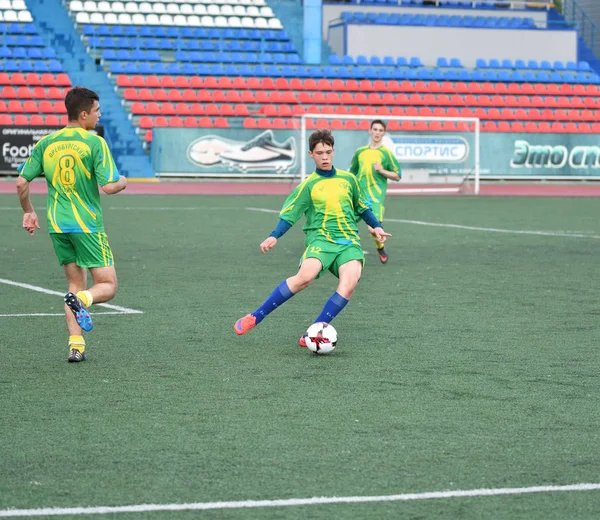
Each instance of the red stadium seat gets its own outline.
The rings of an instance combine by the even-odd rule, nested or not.
[[[226,117],[234,116],[234,109],[232,105],[227,103],[220,105],[220,115]]]
[[[169,127],[183,127],[183,121],[180,117],[176,116],[174,116],[169,118],[168,123]]]
[[[349,92],[343,92],[340,96],[340,101],[341,103],[346,105],[350,104],[354,104],[354,95]]]
[[[283,105],[278,105],[277,110],[277,115],[284,118],[291,117],[294,115],[290,106],[285,104],[281,104]]]
[[[171,103],[162,103],[160,106],[160,113],[163,115],[168,116],[172,116],[176,115],[176,111],[175,107],[176,106]],[[173,126],[170,123],[169,126]]]
[[[290,79],[289,84],[290,89],[295,90],[301,91],[305,89],[304,84],[301,79],[297,78],[294,78]]]
[[[240,103],[241,101],[241,97],[238,91],[236,90],[228,90],[226,93],[226,98],[227,102],[232,103]]]
[[[304,105],[293,105],[292,108],[293,115],[297,116],[306,113],[306,109]]]
[[[212,101],[215,102],[222,103],[227,101],[224,91],[220,90],[216,90],[212,92]]]
[[[9,74],[4,72],[0,72],[0,86],[9,85],[10,85],[10,78]]]
[[[19,113],[23,112],[23,108],[20,101],[16,100],[10,100],[7,104],[7,106],[8,112],[13,113]]]
[[[277,129],[285,129],[286,127],[286,123],[284,119],[280,118],[274,118],[272,122],[272,128]]]
[[[415,128],[415,125],[413,121],[407,120],[400,122],[400,126],[401,130],[407,131],[416,129]]]
[[[482,130],[488,132],[495,132],[498,130],[497,127],[496,123],[492,121],[486,121],[483,125]]]
[[[146,104],[146,114],[151,115],[160,115],[161,113],[160,105],[154,102],[150,102]]]
[[[368,104],[368,100],[367,95],[362,92],[361,92],[354,94],[354,103],[362,105],[366,105]]]
[[[59,100],[54,103],[53,107],[56,114],[66,114],[67,112],[66,107],[63,100]]]
[[[131,110],[132,114],[137,115],[142,115],[146,114],[146,108],[144,104],[140,102],[133,102],[131,106]],[[40,104],[40,109],[42,104],[43,103],[49,103],[43,100]]]
[[[243,103],[255,103],[256,99],[254,93],[250,91],[243,91],[242,93],[241,91],[240,101]]]
[[[198,91],[197,92],[197,101],[204,102],[211,102],[213,101],[213,97],[210,91],[206,90],[200,90]]]
[[[13,120],[11,116],[6,114],[0,114],[0,125],[11,125],[13,124]]]
[[[19,73],[21,72],[17,72],[12,74],[11,79],[11,84],[15,86],[20,86],[27,85],[27,81],[24,75],[25,74]]]
[[[133,88],[126,88],[123,93],[123,96],[124,100],[129,101],[135,101],[139,99],[139,95],[137,90]]]
[[[292,119],[288,119],[286,123],[286,128],[291,129],[300,129],[301,126],[300,121],[299,119],[295,118],[290,118]]]
[[[206,114],[205,110],[204,105],[197,103],[195,103],[190,105],[190,114],[194,116],[202,116]]]
[[[203,81],[203,88],[208,89],[218,89],[218,79],[212,76],[206,76]]]
[[[258,120],[258,128],[261,129],[266,129],[271,128],[271,120],[267,118],[262,118]]]
[[[482,93],[482,89],[481,84],[474,82],[472,82],[468,84],[468,92],[474,95],[477,95]]]
[[[190,108],[188,104],[186,103],[177,103],[175,106],[176,114],[180,116],[187,116],[191,114]]]
[[[207,116],[218,116],[220,113],[220,108],[218,104],[210,103],[212,104],[206,104],[205,107],[205,112]]]
[[[275,117],[277,114],[277,108],[273,105],[269,104],[262,107],[261,108],[261,113],[268,117]]]
[[[194,77],[189,78],[189,88],[195,89],[199,89],[204,88],[204,79],[200,77],[196,76],[192,76]]]
[[[21,126],[29,125],[29,120],[28,116],[21,114],[17,114],[19,115],[14,116],[13,120],[15,125],[20,126]]]
[[[248,116],[249,112],[247,106],[243,104],[238,104],[234,106],[234,115],[237,116]]]
[[[191,85],[190,86],[190,81],[187,77],[181,76],[176,76],[174,79],[174,84],[172,88],[186,89],[191,88]],[[166,78],[170,77],[168,76],[163,76],[165,82],[167,81]],[[165,83],[162,85],[166,87]],[[197,88],[199,87],[195,86],[193,88]]]
[[[590,133],[592,132],[592,128],[590,124],[588,123],[579,123],[577,126],[577,128],[578,132],[583,133]]]
[[[528,132],[537,132],[538,130],[538,126],[536,122],[530,121],[525,124],[525,131]]]
[[[161,88],[161,82],[157,76],[155,75],[149,75],[145,77],[145,83],[148,88]]]
[[[290,86],[287,79],[285,78],[277,78],[275,82],[275,88],[279,91],[285,90],[289,90]]]
[[[228,90],[232,88],[232,82],[230,78],[228,77],[222,77],[218,79],[218,88],[224,90]]]
[[[194,117],[185,117],[183,121],[183,123],[184,127],[189,128],[197,128],[198,126],[198,122],[196,118]]]
[[[494,85],[495,93],[498,95],[504,95],[508,94],[508,88],[506,84],[504,83],[497,83]]]
[[[600,123],[593,123],[591,127],[592,131],[592,133],[600,133]]]
[[[452,121],[447,121],[443,122],[443,130],[446,131],[456,131],[457,129],[456,123]]]
[[[564,133],[565,131],[565,126],[560,122],[553,122],[551,126],[551,131],[555,133]]]
[[[262,78],[261,81],[262,89],[269,90],[276,90],[275,82],[272,78],[266,77],[268,78]]]
[[[0,101],[0,113],[7,113],[7,107],[5,102],[1,100]]]
[[[515,121],[511,123],[511,131],[514,132],[524,132],[526,131],[525,126],[522,122],[518,121]]]
[[[36,73],[28,73],[25,78],[26,82],[25,84],[30,87],[39,86],[41,86],[41,80],[38,74]]]
[[[154,101],[155,99],[154,95],[152,90],[145,88],[140,88],[137,92],[137,99],[141,101]]]
[[[331,87],[333,91],[340,92],[346,90],[346,85],[344,81],[340,79],[334,79],[333,81],[332,79]]]
[[[386,106],[378,106],[376,110],[378,116],[381,117],[386,117],[391,115],[391,110]]]
[[[36,102],[32,100],[27,100],[23,102],[23,111],[27,113],[38,113],[39,111],[38,107]]]
[[[55,81],[57,86],[67,87],[71,87],[72,85],[71,81],[67,74],[63,73],[60,73],[56,75],[56,77]]]
[[[147,116],[144,116],[140,118],[139,123],[140,128],[145,129],[149,129],[153,127],[153,122],[152,118]]]
[[[153,90],[153,100],[159,102],[165,102],[169,100],[169,96],[166,90],[161,88],[157,88]]]
[[[329,80],[327,79],[319,79],[317,83],[317,87],[322,91],[328,91],[332,90],[332,86]]]
[[[210,117],[201,117],[198,122],[200,128],[211,128],[213,127],[213,123]]]
[[[262,89],[262,85],[260,79],[255,77],[249,77],[251,78],[247,78],[247,80],[246,85],[248,89],[257,90],[258,90]]]
[[[151,85],[159,88],[168,89],[177,88],[173,77],[168,75],[164,75],[166,76],[161,76],[156,85]],[[152,86],[149,84],[148,82],[148,86]]]
[[[30,125],[35,126],[43,126],[44,124],[44,120],[42,116],[37,114],[31,116],[29,122]]]
[[[169,122],[167,118],[163,116],[159,116],[155,118],[154,119],[154,127],[168,127]]]
[[[505,121],[501,121],[497,124],[497,128],[499,132],[511,132],[511,125],[509,122]]]
[[[443,127],[443,126],[442,122],[438,121],[431,121],[429,124],[429,130],[432,131],[442,131]]]
[[[131,79],[129,76],[125,75],[118,75],[117,78],[116,85],[123,88],[132,86]]]
[[[3,99],[15,99],[19,96],[17,96],[17,92],[15,88],[11,86],[4,86],[0,93],[0,98]]]
[[[540,122],[538,126],[538,131],[541,132],[551,132],[552,130],[550,123],[546,122]]]
[[[578,124],[573,122],[567,122],[564,126],[565,130],[563,130],[567,133],[576,133],[579,131]]]
[[[428,117],[429,117],[433,116],[433,112],[431,108],[429,107],[420,107],[419,110],[419,116]]]
[[[131,79],[131,83],[132,87],[141,88],[147,87],[146,86],[146,79],[144,76],[138,75],[134,75]]]
[[[257,122],[255,119],[248,117],[244,119],[243,126],[244,128],[248,128],[253,129],[257,128]]]
[[[54,115],[49,115],[45,117],[45,124],[49,126],[58,126],[60,123],[58,116]]]
[[[515,115],[512,109],[511,109],[506,108],[501,110],[500,114],[502,119],[507,120],[511,120],[515,119]]]

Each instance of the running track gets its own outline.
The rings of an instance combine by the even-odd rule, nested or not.
[[[288,195],[297,183],[284,182],[280,183],[256,182],[252,183],[236,182],[130,182],[124,193],[150,195]],[[500,183],[496,184],[481,184],[480,191],[480,196],[519,196],[542,197],[600,197],[600,183],[588,184],[583,183],[571,184],[520,184]],[[15,183],[14,179],[0,181],[0,194],[16,194]],[[46,182],[42,180],[36,180],[31,185],[31,194],[47,194]],[[421,185],[405,184],[401,187],[413,189],[426,188],[432,188],[432,185]],[[409,193],[402,196],[427,194]],[[388,195],[401,195],[389,191]],[[450,187],[447,185],[439,187]]]

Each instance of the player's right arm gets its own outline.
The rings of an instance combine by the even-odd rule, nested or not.
[[[35,229],[40,229],[38,218],[34,208],[31,202],[29,186],[31,181],[37,177],[43,174],[43,151],[40,145],[41,140],[34,149],[31,155],[18,169],[19,176],[16,185],[20,204],[24,212],[22,226],[33,236]]]
[[[104,192],[109,195],[119,193],[127,187],[127,178],[119,174],[118,170],[107,144],[103,138],[98,136],[96,145],[93,150],[94,156],[93,164],[94,170],[94,174],[98,183]]]
[[[261,251],[264,253],[273,248],[277,244],[277,240],[287,232],[307,210],[309,206],[310,198],[309,190],[306,187],[306,181],[297,186],[294,190],[287,198],[280,213],[280,219],[277,225],[271,234],[260,245]]]

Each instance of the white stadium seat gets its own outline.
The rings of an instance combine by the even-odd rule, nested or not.
[[[11,4],[10,0],[0,0],[0,10],[8,10],[12,8],[12,4]]]
[[[221,14],[224,16],[231,16],[234,14],[233,7],[234,6],[228,5],[223,5],[221,8]]]
[[[182,14],[188,15],[194,13],[192,5],[185,3],[187,4],[181,4],[179,7],[181,15]]]
[[[247,14],[246,8],[245,7],[240,5],[236,5],[233,9],[235,15],[238,16],[246,16]]]
[[[148,2],[141,2],[138,7],[140,13],[152,13],[152,5]]]
[[[254,6],[248,6],[246,10],[248,16],[252,16],[256,17],[261,15],[260,14],[258,7]]]
[[[179,14],[180,10],[180,6],[174,3],[168,3],[166,6],[166,12],[169,14]]]
[[[110,3],[106,1],[101,1],[97,3],[97,9],[99,12],[108,13],[113,12],[112,7]]]
[[[160,21],[158,15],[154,14],[148,14],[146,17],[146,23],[149,25],[160,25]]]
[[[261,17],[259,17],[254,19],[256,29],[257,28],[264,29],[264,28],[268,28],[268,24],[266,19]]]
[[[195,14],[200,15],[206,15],[207,13],[207,9],[205,5],[201,4],[196,4],[193,9]]]
[[[70,3],[69,8],[70,10],[74,12],[80,12],[84,10],[82,2],[79,0],[74,0]]]
[[[12,8],[15,10],[27,10],[27,8],[24,1],[22,0],[13,0],[12,3]]]
[[[137,14],[133,14],[132,19],[132,24],[135,25],[145,25],[145,18],[143,14],[135,13]]]
[[[167,26],[172,26],[173,24],[173,17],[169,14],[162,14],[159,19],[160,21],[160,25]]]
[[[217,16],[220,14],[220,10],[219,6],[212,4],[210,5],[208,5],[207,10],[208,14],[213,16]]]
[[[133,14],[138,12],[139,11],[138,4],[137,2],[127,2],[125,5],[126,12],[131,13]]]
[[[114,13],[106,13],[104,16],[104,22],[107,24],[114,25],[118,24],[118,18],[116,14]]]
[[[127,13],[120,13],[118,16],[118,23],[122,25],[131,25],[132,23],[132,19],[131,14]]]
[[[207,27],[214,27],[214,21],[213,17],[209,16],[204,16],[201,18],[201,22],[202,26]]]
[[[8,11],[4,11],[4,21],[9,22],[16,22],[18,21],[18,17],[16,11],[10,10],[6,10]]]
[[[174,16],[173,21],[174,25],[179,26],[186,26],[188,25],[186,16],[180,14]]]
[[[228,18],[229,27],[236,28],[242,27],[241,26],[241,19],[237,16],[233,16]]]
[[[192,16],[187,16],[187,22],[188,26],[194,27],[198,27],[202,26],[200,17],[196,15],[190,15]]]
[[[228,27],[228,21],[226,17],[224,16],[218,16],[214,18],[215,27]]]
[[[274,14],[271,8],[269,7],[261,7],[259,11],[260,11],[261,16],[265,17],[266,18],[270,18],[274,17]]]
[[[277,18],[270,18],[268,21],[268,25],[270,29],[283,29],[283,27],[280,20]]]
[[[33,22],[33,19],[29,11],[25,10],[23,11],[18,11],[18,21],[24,23],[29,23]]]
[[[166,7],[164,3],[160,2],[156,2],[152,4],[153,11],[154,13],[159,14],[165,14],[166,12]]]
[[[102,14],[101,13],[93,12],[90,16],[90,23],[95,24],[104,24],[104,18]]]
[[[112,11],[116,13],[124,13],[125,11],[125,7],[123,3],[119,1],[120,2],[116,2],[112,3]]]
[[[95,2],[91,0],[86,0],[83,5],[84,10],[89,13],[92,13],[97,11],[97,7]]]
[[[255,27],[254,20],[253,18],[247,16],[242,18],[241,23],[242,27],[247,28],[253,28]]]
[[[88,13],[86,12],[78,12],[76,16],[76,23],[79,24],[89,24],[90,22],[90,17]]]

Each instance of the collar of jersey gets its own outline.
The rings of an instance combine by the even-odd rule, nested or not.
[[[336,174],[336,170],[333,166],[332,169],[328,171],[322,170],[318,168],[315,170],[317,174],[323,177],[332,177]]]

